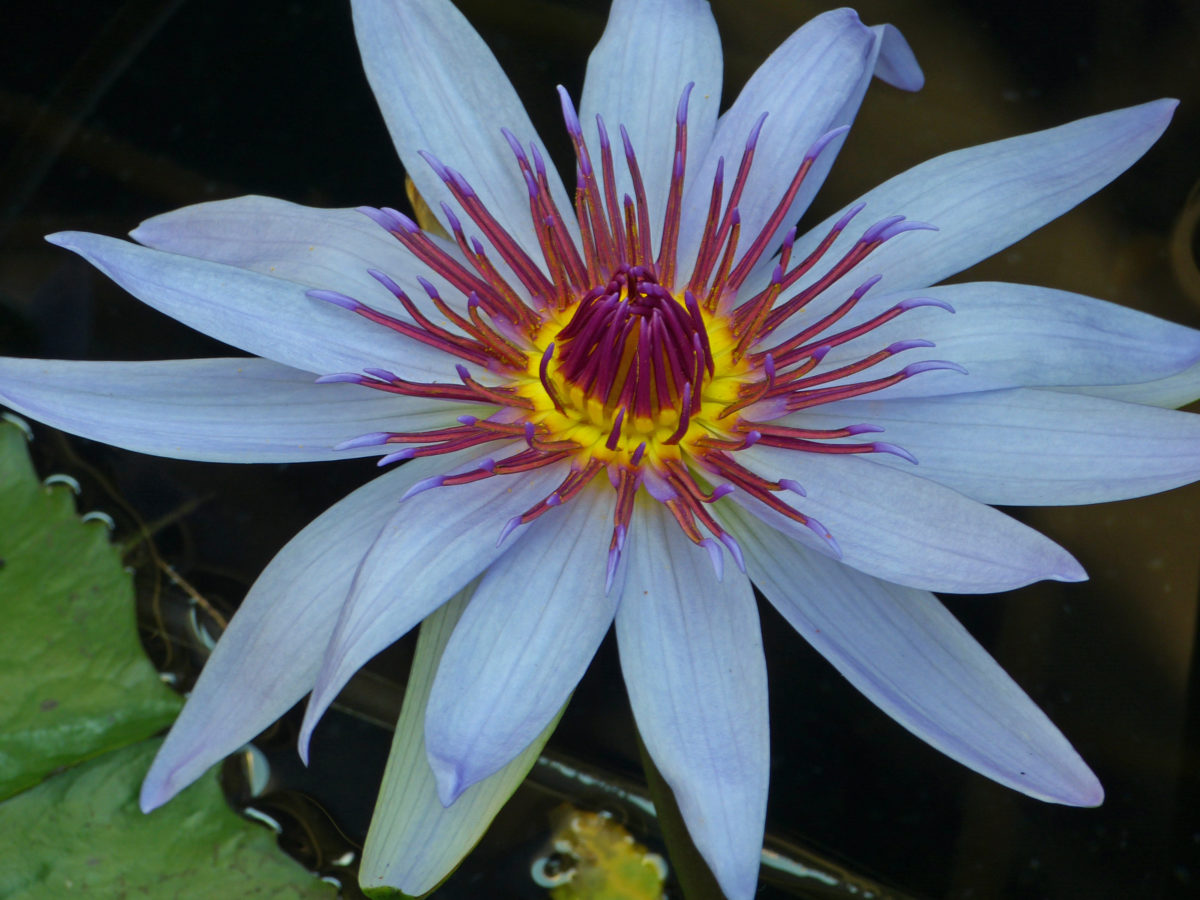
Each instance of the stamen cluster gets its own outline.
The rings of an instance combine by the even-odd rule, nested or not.
[[[554,202],[543,156],[505,132],[525,184],[542,259],[534,260],[486,207],[462,175],[428,154],[422,154],[481,237],[468,237],[457,212],[447,202],[440,205],[454,246],[392,209],[362,209],[466,300],[448,304],[429,280],[419,279],[426,297],[418,304],[382,271],[369,273],[394,295],[405,315],[390,315],[344,295],[323,290],[309,293],[458,358],[459,383],[415,383],[383,368],[326,376],[321,381],[351,381],[383,391],[481,405],[481,416],[461,415],[456,426],[420,432],[380,432],[356,437],[341,446],[407,445],[382,457],[379,464],[446,453],[495,442],[523,441],[524,447],[501,458],[486,458],[469,471],[437,476],[409,491],[459,484],[569,461],[570,472],[554,491],[505,526],[500,537],[576,496],[605,471],[616,496],[608,578],[614,574],[641,490],[666,506],[691,540],[708,549],[719,574],[723,544],[741,567],[741,550],[707,508],[735,489],[812,530],[836,556],[834,536],[780,497],[784,492],[805,496],[796,481],[765,479],[738,461],[737,452],[758,443],[808,453],[892,453],[915,462],[903,449],[884,442],[847,442],[843,439],[883,429],[866,423],[823,431],[772,423],[791,412],[873,392],[930,369],[962,369],[951,362],[924,361],[867,381],[851,379],[903,350],[933,345],[923,340],[899,341],[839,367],[821,368],[830,349],[861,337],[916,306],[950,306],[930,298],[910,298],[850,328],[833,329],[880,279],[875,276],[799,330],[780,329],[886,241],[905,231],[933,227],[894,215],[867,228],[847,253],[798,290],[862,207],[849,210],[805,259],[792,261],[796,229],[776,237],[815,159],[845,128],[827,133],[808,151],[763,228],[744,242],[738,210],[766,114],[752,128],[727,195],[722,158],[716,167],[705,225],[690,273],[677,271],[687,146],[688,85],[676,112],[674,157],[664,220],[654,248],[642,175],[627,131],[618,129],[633,193],[617,198],[613,149],[604,120],[596,116],[599,178],[570,98],[558,89],[578,171],[572,223]],[[747,281],[779,249],[768,285],[743,298]]]

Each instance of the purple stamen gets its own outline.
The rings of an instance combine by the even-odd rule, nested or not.
[[[930,360],[910,364],[902,370],[905,377],[910,377],[927,371],[942,370],[954,371],[964,375],[968,374],[967,370],[959,364],[950,361]]]
[[[411,486],[400,498],[400,502],[403,502],[418,494],[431,489],[442,486],[445,480],[445,476],[441,475],[436,475],[424,479]]]
[[[363,308],[363,304],[356,300],[343,294],[333,291],[313,289],[306,292],[306,296],[318,300],[330,303],[351,311],[356,311]]]
[[[414,457],[416,452],[416,448],[410,447],[404,449],[384,456],[379,459],[376,464],[379,467],[384,467],[391,464],[391,463],[410,459]]]
[[[909,349],[922,348],[931,348],[936,346],[932,341],[920,339],[893,342],[884,351],[893,355]]]
[[[381,381],[389,382],[400,381],[399,376],[389,370],[378,368],[371,367],[363,369],[365,373]]]
[[[375,433],[368,433],[342,442],[334,446],[334,450],[342,450],[353,449],[371,446],[378,446],[387,443],[391,438],[393,433],[389,432],[377,432]]]
[[[940,299],[928,297],[918,297],[906,299],[897,304],[895,308],[902,311],[907,311],[915,308],[924,307],[933,307],[940,308],[953,314],[957,312],[949,302]]]
[[[877,425],[865,423],[861,423],[848,426],[844,429],[845,433],[850,436],[866,433],[880,433],[886,430],[882,427]]]
[[[801,497],[807,497],[807,492],[797,481],[785,478],[778,481],[778,485],[782,488]]]
[[[891,454],[903,459],[914,465],[919,465],[918,461],[913,455],[903,448],[891,443],[885,442],[875,442],[870,445],[875,452],[879,452]]]
[[[805,160],[815,160],[833,140],[846,134],[850,129],[850,125],[843,125],[828,132],[817,139],[807,152],[805,156]]]
[[[699,542],[699,546],[703,547],[707,551],[718,582],[723,581],[723,555],[720,544],[709,537]]]
[[[744,574],[746,573],[744,558],[742,550],[736,539],[730,533],[723,532],[717,536],[723,545],[728,549],[736,564],[739,570]]]

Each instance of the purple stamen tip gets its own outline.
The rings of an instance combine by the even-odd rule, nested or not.
[[[807,160],[815,160],[823,151],[831,141],[843,135],[849,131],[849,125],[843,125],[828,132],[817,139],[807,152],[805,158]]]
[[[847,211],[835,224],[832,230],[838,232],[844,230],[852,219],[860,213],[866,206],[865,202],[859,202],[852,206]]]
[[[892,221],[880,228],[874,236],[874,240],[886,241],[902,233],[919,230],[934,231],[939,231],[938,226],[918,221],[906,220],[900,217],[897,221]],[[876,227],[883,223],[878,223]]]
[[[444,181],[448,181],[450,177],[446,166],[432,154],[425,150],[419,150],[418,154],[431,168],[438,177]]]
[[[866,433],[880,433],[886,430],[882,427],[877,425],[866,423],[859,423],[853,425],[847,426],[845,430],[848,435],[854,435]]]
[[[723,580],[723,556],[720,544],[710,538],[706,538],[700,542],[699,546],[703,547],[709,554],[710,561],[715,571],[716,577],[719,582]]]
[[[824,358],[832,349],[832,345],[823,345],[814,349],[808,356],[815,362],[821,362]]]
[[[338,292],[318,289],[313,289],[306,292],[306,296],[310,298],[330,303],[348,310],[354,311],[364,307],[359,301]]]
[[[899,457],[917,466],[918,461],[913,455],[903,448],[891,443],[885,442],[875,442],[871,445],[875,453],[876,452],[888,453]]]
[[[533,443],[535,435],[535,426],[530,422],[526,422],[524,425],[524,435],[527,445],[532,449],[534,445]]]
[[[606,595],[610,592],[621,554],[621,547],[619,545],[609,550],[606,570],[605,589]]]
[[[861,243],[870,243],[881,242],[886,240],[885,234],[906,219],[903,215],[894,215],[885,218],[868,227],[864,232],[861,238]]]
[[[739,570],[744,574],[746,573],[744,558],[740,545],[732,535],[727,533],[722,533],[719,537],[719,539],[729,551],[735,562]]]
[[[377,379],[389,382],[397,381],[401,380],[395,373],[385,369],[372,367],[363,369],[365,373]]]
[[[744,441],[743,449],[751,447],[761,439],[761,433],[756,430],[752,430],[746,433]]]
[[[532,173],[526,170],[522,170],[528,193],[531,198],[537,198],[539,195],[540,189]]]
[[[764,358],[763,368],[769,382],[773,382],[776,377],[776,371],[775,362],[773,356],[770,352],[767,352]]]
[[[412,459],[417,449],[410,447],[381,457],[377,462],[377,466],[383,467],[395,462]]]
[[[460,172],[454,169],[447,167],[447,171],[454,186],[468,197],[476,197],[476,194],[471,186]]]
[[[564,119],[568,130],[572,136],[582,138],[582,129],[573,103],[567,91],[562,85],[558,85],[556,89],[560,97],[560,103]]]
[[[601,114],[597,113],[596,117],[597,132],[601,148],[606,151],[610,148],[611,144],[605,123]]]
[[[884,351],[893,354],[899,353],[907,350],[917,348],[931,348],[936,346],[933,342],[922,339],[915,339],[911,340],[898,341],[891,344]]]
[[[535,171],[543,178],[546,174],[546,168],[544,160],[536,144],[531,143],[530,148]]]
[[[503,543],[506,538],[519,526],[522,524],[521,516],[518,515],[511,518],[502,528],[497,541],[497,546]]]
[[[396,282],[383,272],[375,269],[368,269],[368,274],[378,282],[391,293],[398,298],[406,297],[406,295]]]
[[[490,457],[486,457],[479,461],[479,469],[480,469],[489,473],[494,474],[495,466],[495,461]]]
[[[464,415],[466,414],[457,417],[457,421],[466,426],[473,426],[479,421],[477,417],[470,415]]]
[[[765,121],[768,116],[768,112],[763,112],[756,121],[748,136],[745,148],[747,152],[751,151],[755,148]]]
[[[677,108],[676,121],[678,125],[685,125],[686,123],[689,98],[692,91],[695,86],[695,82],[689,82],[684,88]]]
[[[835,554],[835,558],[841,559],[843,554],[837,542],[828,529],[815,518],[808,516],[806,523],[807,527],[831,549]]]
[[[351,383],[362,384],[364,380],[363,376],[355,373],[337,373],[318,377],[314,383],[320,384],[337,383]]]
[[[435,475],[418,482],[408,489],[400,498],[401,503],[412,497],[427,490],[442,486],[445,476],[441,475]]]
[[[390,207],[382,207],[382,212],[392,218],[397,228],[394,230],[403,230],[414,234],[419,233],[421,229],[416,222],[406,215]]]
[[[640,462],[646,450],[646,442],[642,442],[635,450],[631,457],[630,461],[631,465],[637,466]]]
[[[447,203],[442,200],[440,207],[447,219],[452,231],[459,232],[462,230],[461,222]]]
[[[937,298],[927,297],[917,297],[903,300],[894,308],[904,311],[920,307],[936,307],[954,314],[957,310],[948,302]]]
[[[460,363],[455,365],[455,369],[461,380],[465,383],[470,379],[470,374],[466,366]]]
[[[514,134],[506,127],[502,127],[501,132],[518,160],[522,162],[526,162],[527,158],[522,146]]]
[[[735,491],[734,485],[727,483],[722,483],[713,489],[709,502],[713,503],[725,496]]]
[[[913,363],[907,366],[902,370],[905,377],[908,377],[928,371],[939,370],[948,370],[957,372],[964,375],[968,374],[967,370],[959,364],[950,361],[932,360]]]
[[[365,434],[342,442],[334,446],[334,450],[344,450],[372,446],[378,446],[387,443],[393,434],[385,431]]]
[[[870,277],[855,290],[852,295],[855,300],[860,299],[872,288],[882,280],[882,274],[877,274]]]
[[[440,295],[434,285],[422,276],[418,275],[415,278],[431,299],[440,299]]]
[[[563,501],[560,495],[556,493],[552,493],[543,501],[547,507],[556,507],[561,505]]]
[[[367,206],[356,207],[356,211],[368,217],[378,225],[387,231],[399,230],[394,219],[381,209]]]
[[[784,478],[778,481],[779,486],[783,489],[791,492],[801,497],[807,497],[807,492],[796,480]]]

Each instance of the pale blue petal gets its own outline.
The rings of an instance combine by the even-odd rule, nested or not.
[[[611,623],[620,595],[620,583],[605,595],[605,576],[612,525],[613,494],[606,486],[593,485],[567,504],[560,514],[548,514],[532,523],[520,543],[493,563],[483,577],[444,652],[431,693],[425,723],[426,748],[443,803],[450,805],[464,790],[503,768],[555,718],[582,676]]]
[[[418,274],[435,284],[447,302],[466,304],[462,297],[402,246],[398,240],[367,216],[354,209],[317,209],[263,196],[244,197],[201,203],[156,216],[141,223],[129,236],[152,248],[241,267],[313,288],[340,292],[395,317],[407,320],[407,315],[394,296],[369,274],[370,270],[382,271],[406,290],[411,299],[433,315],[434,310],[416,279]],[[460,255],[456,246],[433,235],[427,236],[457,260]]]
[[[769,741],[766,669],[757,610],[749,581],[737,571],[726,571],[723,581],[717,582],[705,553],[690,543],[664,508],[649,502],[639,505],[628,542],[629,568],[625,593],[615,619],[622,668],[636,722],[647,750],[672,791],[692,838],[729,900],[749,900],[755,893],[763,837],[769,773]]]
[[[440,202],[455,204],[448,189],[418,153],[425,150],[464,176],[483,203],[534,260],[541,261],[538,239],[530,217],[527,187],[502,130],[507,127],[525,144],[538,137],[512,85],[486,44],[449,0],[355,0],[352,5],[355,30],[366,73],[404,167],[438,219],[447,226]],[[552,165],[547,169],[555,201],[565,213],[573,208]],[[546,160],[550,156],[537,141]]]
[[[476,844],[502,806],[528,773],[556,725],[558,716],[515,758],[497,773],[467,789],[449,809],[438,800],[434,777],[427,761],[422,724],[436,665],[472,590],[468,588],[423,621],[401,712],[363,852],[358,881],[365,890],[389,887],[409,896],[421,896],[434,889]]]
[[[762,113],[767,112],[749,177],[740,204],[742,246],[757,237],[783,196],[792,177],[813,144],[824,134],[853,121],[885,45],[897,73],[911,75],[900,48],[908,49],[896,30],[877,33],[863,25],[851,9],[838,9],[815,17],[790,36],[755,72],[729,110],[720,118],[713,141],[689,180],[684,204],[689,213],[681,228],[681,256],[690,263],[703,231],[718,158],[724,157],[725,197],[729,195],[748,136]],[[785,231],[801,216],[825,178],[845,138],[837,136],[821,153],[768,245],[773,249]]]
[[[937,226],[939,231],[904,234],[883,244],[862,264],[830,288],[834,295],[846,295],[873,273],[884,273],[887,291],[928,286],[987,258],[1067,211],[1103,187],[1139,159],[1164,131],[1177,104],[1175,100],[1161,100],[1079,120],[1059,127],[949,153],[920,164],[862,196],[865,207],[825,255],[829,261],[837,260],[859,239],[865,226],[895,214]],[[847,210],[841,210],[796,242],[795,259],[803,259]],[[808,282],[824,273],[825,267],[817,266]]]
[[[617,200],[634,193],[621,146],[618,127],[624,124],[635,150],[648,201],[653,244],[658,246],[674,158],[676,110],[686,84],[694,83],[688,106],[688,157],[700,159],[713,135],[721,93],[722,53],[717,27],[707,0],[613,0],[606,29],[589,59],[580,106],[580,118],[594,166],[599,170],[601,159],[596,131],[596,114],[601,114],[614,147]]]
[[[46,237],[50,242],[78,253],[139,300],[210,336],[245,351],[300,370],[321,374],[361,371],[364,367],[383,366],[414,380],[453,377],[455,359],[443,352],[426,346],[332,304],[307,297],[303,285],[238,267],[161,251],[101,235],[78,232],[62,232]]]
[[[801,512],[821,522],[841,550],[841,561],[866,573],[907,586],[950,593],[986,593],[1010,589],[1040,580],[1081,581],[1087,574],[1066,551],[1037,532],[998,511],[914,473],[899,471],[864,458],[787,450],[759,445],[738,453],[738,462],[771,480],[794,479],[808,492],[805,498],[788,496],[788,502]],[[738,491],[728,497],[777,529],[826,555],[831,551],[811,531]]]
[[[1000,505],[1072,505],[1112,501],[1160,492],[1200,479],[1200,415],[1053,391],[1015,389],[954,395],[930,399],[845,401],[789,417],[785,422],[796,427],[835,428],[864,421],[885,428],[883,434],[871,435],[902,447],[918,459],[919,467],[888,454],[874,454],[871,461],[919,474],[984,503]]]
[[[879,53],[875,66],[874,75],[888,84],[903,90],[913,92],[921,90],[925,82],[924,75],[910,47],[899,30],[890,24],[872,27],[879,43]]]
[[[313,375],[256,357],[142,362],[95,362],[0,358],[0,403],[41,422],[84,437],[139,452],[174,458],[218,462],[296,462],[376,455],[395,449],[395,445],[335,450],[335,445],[368,432],[409,431],[451,426],[471,408],[433,399],[400,397],[346,383],[314,384]]]
[[[1078,806],[1096,806],[1104,799],[1099,782],[1062,734],[932,594],[872,578],[820,555],[808,552],[740,511],[734,514],[750,577],[791,624],[870,700],[919,738],[985,776],[1038,799]]]
[[[351,676],[372,657],[397,640],[493,562],[523,536],[520,529],[499,547],[497,541],[506,523],[552,493],[569,471],[566,462],[515,475],[490,477],[471,483],[425,490],[402,502],[366,552],[327,648],[302,724],[299,742],[301,755],[307,758],[307,745],[317,722]]]
[[[856,361],[899,340],[922,339],[933,342],[935,347],[908,349],[884,375],[911,363],[929,359],[953,361],[967,369],[968,375],[942,370],[920,373],[876,396],[889,398],[925,396],[1023,386],[1117,385],[1166,378],[1200,362],[1200,331],[1091,297],[1043,287],[997,282],[983,282],[936,286],[914,291],[867,294],[853,312],[831,330],[840,331],[872,318],[909,298],[929,298],[952,305],[955,314],[934,306],[911,309],[858,339],[836,347],[821,362],[827,370]],[[858,375],[851,379],[858,382],[874,375]],[[760,346],[768,350],[777,337]]]
[[[1126,402],[1172,408],[1184,406],[1200,399],[1200,361],[1186,369],[1164,377],[1144,382],[1115,385],[1090,385],[1073,387],[1071,391]]]
[[[376,479],[352,493],[308,525],[279,552],[255,582],[207,661],[183,710],[168,735],[143,783],[140,803],[144,811],[157,808],[205,772],[209,767],[254,737],[288,710],[312,688],[321,662],[321,652],[333,630],[360,561],[393,512],[395,500],[417,481],[464,458],[459,454],[452,459],[417,460]]]

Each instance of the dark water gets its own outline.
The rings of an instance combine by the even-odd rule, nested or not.
[[[1044,806],[969,773],[911,737],[858,695],[766,606],[762,611],[772,689],[773,766],[769,826],[776,836],[819,850],[888,885],[921,897],[1149,898],[1200,895],[1200,683],[1196,663],[1200,487],[1104,506],[1020,512],[1023,518],[1072,550],[1093,576],[1081,585],[1038,585],[1006,595],[950,599],[950,606],[1068,735],[1105,784],[1109,798],[1099,811]],[[317,206],[402,205],[403,177],[360,69],[345,3],[7,0],[0,9],[7,48],[0,56],[0,351],[19,355],[128,359],[223,355],[223,347],[141,306],[71,255],[41,242],[42,234],[67,228],[121,234],[145,217],[191,202],[259,192]],[[875,86],[813,211],[813,222],[885,178],[940,152],[1163,96],[1184,100],[1173,125],[1146,158],[1099,196],[962,277],[1037,283],[1099,296],[1195,326],[1200,325],[1194,232],[1199,207],[1188,199],[1200,175],[1200,7],[1189,0],[1057,4],[878,0],[858,7],[866,22],[891,21],[904,31],[926,71],[927,89],[914,96]],[[116,508],[101,479],[129,504],[122,522],[173,520],[156,538],[160,553],[217,608],[229,611],[271,555],[310,518],[374,473],[369,461],[303,466],[214,466],[145,458],[77,440],[64,445],[42,430],[38,444],[47,464],[79,473],[92,465],[91,502]],[[460,5],[493,47],[560,161],[565,155],[552,88],[559,81],[578,92],[587,56],[604,23],[602,3],[463,0]],[[614,650],[604,646],[549,748],[613,776],[640,777],[637,751]],[[351,841],[362,836],[387,737],[352,717],[331,717],[318,733],[319,771],[307,782]],[[781,38],[825,6],[788,0],[715,0],[725,46],[727,99]],[[539,896],[527,881],[528,858],[547,834],[546,803],[534,797],[510,812],[504,836],[486,845],[465,896]],[[379,719],[393,714],[410,647],[402,643],[346,696],[350,706]],[[302,774],[281,754],[280,783],[300,785]],[[269,746],[284,747],[291,724]]]

